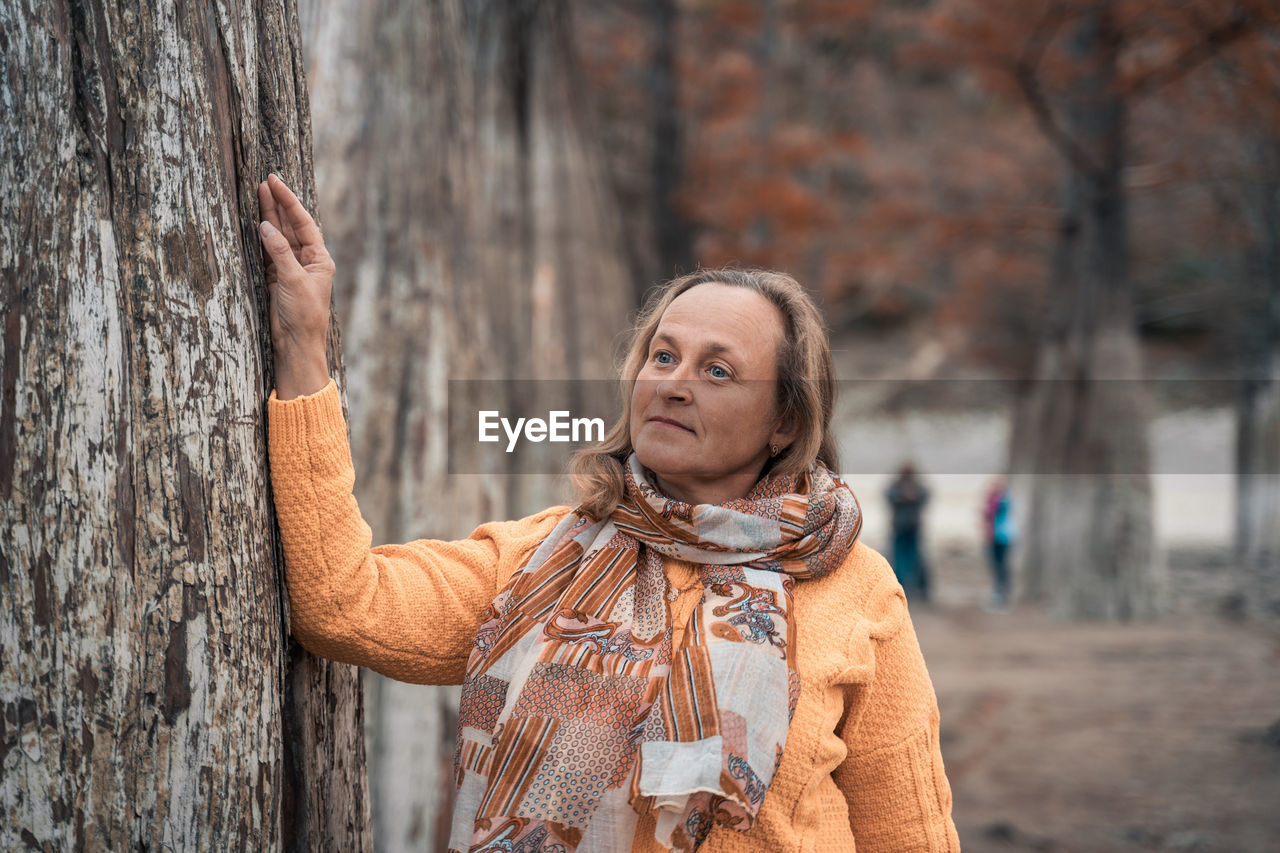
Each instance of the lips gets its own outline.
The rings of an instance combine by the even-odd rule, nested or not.
[[[680,422],[668,418],[660,417],[654,417],[649,419],[649,422],[656,423],[681,429],[686,431],[693,432],[693,430]]]

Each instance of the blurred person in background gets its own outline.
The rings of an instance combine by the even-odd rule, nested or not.
[[[908,461],[901,466],[896,477],[886,491],[886,498],[891,507],[892,525],[892,563],[895,574],[909,597],[928,602],[929,597],[929,572],[922,545],[922,526],[924,509],[929,499],[929,491],[920,480],[914,464]]]
[[[315,223],[293,193],[273,174],[259,188],[276,373],[268,404],[270,472],[284,555],[292,634],[311,652],[415,684],[462,684],[450,851],[776,851],[780,850],[959,851],[939,742],[939,708],[900,585],[884,558],[859,540],[862,512],[851,490],[840,479],[831,416],[836,385],[825,323],[807,291],[788,275],[762,270],[702,270],[664,284],[636,321],[620,371],[623,410],[601,444],[580,449],[571,464],[576,505],[551,507],[521,520],[487,522],[459,541],[424,539],[375,547],[352,493],[355,477],[341,400],[325,360],[334,266]]]
[[[985,545],[993,580],[993,588],[991,596],[984,606],[989,612],[1005,612],[1010,606],[1010,581],[1008,563],[1008,554],[1016,538],[1015,523],[1012,502],[1005,477],[997,475],[990,483],[983,503],[982,512]]]

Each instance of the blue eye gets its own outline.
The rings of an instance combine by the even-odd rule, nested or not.
[[[672,358],[671,354],[665,351],[659,351],[654,357],[657,362],[661,364],[667,364],[671,362],[663,360]]]
[[[729,378],[729,374],[725,368],[719,365],[713,365],[710,369],[712,372],[713,378],[720,379],[724,379]]]

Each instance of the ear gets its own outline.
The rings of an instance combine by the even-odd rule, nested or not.
[[[794,417],[780,418],[770,438],[769,443],[771,445],[778,444],[784,451],[794,441],[798,430],[798,423]]]

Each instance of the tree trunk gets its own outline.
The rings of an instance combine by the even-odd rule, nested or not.
[[[1243,189],[1245,212],[1256,241],[1247,252],[1244,279],[1247,289],[1244,316],[1242,374],[1237,410],[1236,555],[1246,574],[1247,597],[1252,609],[1272,617],[1280,616],[1280,143],[1269,137],[1256,140],[1254,154],[1259,178]]]
[[[690,227],[677,204],[677,194],[684,177],[684,147],[677,58],[679,5],[676,0],[652,0],[647,4],[652,26],[652,47],[649,65],[650,85],[653,100],[652,205],[658,277],[667,279],[694,271],[694,256]],[[648,288],[643,282],[634,299],[637,305],[642,305]]]
[[[266,295],[257,233],[256,183],[275,170],[307,197],[311,182],[309,114],[293,3],[120,6],[96,2],[65,5],[4,0],[0,4],[0,123],[5,138],[0,163],[0,280],[5,341],[0,362],[0,737],[0,848],[240,850],[369,849],[359,671],[312,657],[288,638],[282,567],[267,474],[265,399],[271,387]]]
[[[764,0],[759,31],[752,50],[760,81],[760,106],[754,118],[754,142],[759,151],[751,160],[752,180],[761,188],[777,165],[771,162],[771,152],[775,149],[774,135],[779,116],[779,51],[782,33],[781,0]],[[745,245],[752,253],[763,256],[775,237],[773,211],[760,210],[755,213],[747,230]]]
[[[563,382],[571,410],[585,409],[587,399],[600,389],[599,380],[614,381],[613,348],[632,305],[623,253],[619,211],[605,180],[601,156],[583,101],[567,0],[518,0],[508,3],[467,6],[467,53],[476,84],[475,131],[478,182],[474,200],[479,238],[475,251],[492,318],[502,378],[529,380],[512,384],[512,407],[527,407],[541,392],[537,383]],[[509,512],[528,514],[569,497],[562,479],[512,475],[506,479]],[[525,451],[526,460],[555,453],[551,445],[542,444]]]
[[[561,2],[521,2],[465,8],[458,0],[308,0],[302,12],[313,100],[320,209],[330,213],[326,239],[338,269],[334,292],[346,331],[357,502],[377,541],[464,537],[481,522],[524,515],[569,498],[551,477],[450,475],[450,465],[464,449],[453,445],[446,405],[462,402],[454,380],[560,380],[611,376],[610,345],[625,321],[629,286],[609,196],[603,192],[596,153],[576,111],[567,10]],[[383,851],[443,849],[448,839],[458,690],[405,684],[368,672],[369,756],[376,848]],[[510,384],[501,405],[516,407],[537,396],[539,381]]]
[[[1046,601],[1059,618],[1118,620],[1156,616],[1162,605],[1162,584],[1153,549],[1146,393],[1143,386],[1141,356],[1134,324],[1123,169],[1125,160],[1125,102],[1115,89],[1117,38],[1104,3],[1085,11],[1071,37],[1071,51],[1079,64],[1065,103],[1065,131],[1075,148],[1064,150],[1063,214],[1051,272],[1051,314],[1038,359],[1036,377],[1017,421],[1012,466],[1016,475],[1031,473],[1020,560],[1022,597]]]

